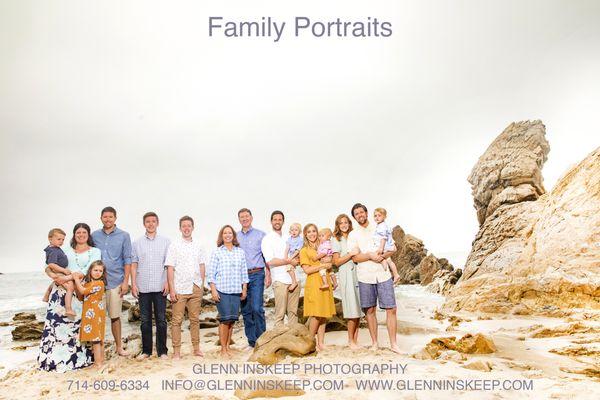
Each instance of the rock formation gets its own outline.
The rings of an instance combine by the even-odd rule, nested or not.
[[[39,341],[41,338],[44,326],[44,321],[37,321],[35,314],[22,312],[14,315],[13,318],[13,324],[15,327],[11,333],[13,341]]]
[[[595,150],[563,176],[550,193],[545,193],[540,172],[549,150],[545,136],[545,127],[540,121],[511,123],[479,159],[469,176],[480,226],[460,280],[450,293],[445,308],[449,310],[478,310],[486,312],[510,312],[519,304],[520,313],[548,313],[575,308],[600,309],[600,148]]]
[[[400,284],[414,284],[429,285],[437,278],[437,282],[428,290],[438,293],[442,293],[442,290],[448,291],[456,282],[462,273],[462,269],[455,270],[453,266],[444,257],[439,259],[432,254],[428,252],[421,240],[411,235],[405,233],[401,226],[396,226],[393,230],[393,237],[398,251],[391,257],[396,265],[400,276]],[[458,275],[455,279],[450,277],[451,273]],[[443,274],[439,271],[445,271]]]
[[[314,352],[316,348],[316,344],[315,339],[304,325],[298,324],[290,326],[283,326],[269,330],[264,333],[258,338],[254,351],[248,361],[255,361],[264,364],[274,364],[281,360],[288,354],[302,356]]]
[[[462,358],[448,352],[457,352],[463,354],[488,354],[496,352],[496,347],[492,339],[482,334],[467,334],[457,341],[455,337],[450,337],[434,338],[419,352],[413,355],[414,358],[421,359],[432,359],[445,358],[449,359]]]

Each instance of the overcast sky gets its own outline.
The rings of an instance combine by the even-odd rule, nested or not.
[[[160,215],[162,234],[177,238],[177,219],[186,213],[197,219],[195,236],[211,250],[221,224],[237,224],[236,210],[247,206],[255,212],[255,226],[267,230],[270,210],[282,209],[290,221],[332,226],[336,216],[361,200],[371,209],[380,206],[387,207],[390,221],[423,240],[429,250],[460,266],[478,229],[467,177],[472,167],[494,138],[512,121],[542,119],[552,148],[543,172],[547,189],[571,166],[600,145],[598,113],[600,99],[600,1],[350,1],[321,2],[241,1],[217,2],[181,1],[158,4],[146,1],[4,1],[0,3],[0,203],[2,218],[0,237],[0,272],[42,270],[47,230],[58,226],[69,232],[81,220],[98,229],[100,208],[110,204],[118,209],[118,225],[136,238],[142,234],[141,214],[152,209]],[[223,16],[226,20],[251,21],[266,16],[291,24],[297,15],[319,20],[366,21],[369,16],[393,23],[391,38],[294,38],[289,30],[277,44],[269,38],[208,38],[208,16]]]

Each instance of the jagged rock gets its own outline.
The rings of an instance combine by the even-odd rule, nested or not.
[[[446,337],[444,338],[435,338],[430,341],[421,351],[413,355],[414,358],[425,360],[432,359],[437,359],[444,352],[448,350],[456,351],[456,337]]]
[[[435,273],[432,279],[432,282],[427,285],[426,290],[433,293],[437,293],[445,296],[449,293],[460,278],[463,270],[459,269],[453,270],[441,269]]]
[[[463,353],[472,354],[485,354],[494,353],[496,349],[495,345],[491,338],[489,338],[482,334],[470,335],[472,334],[465,334],[456,344],[456,348],[459,352]]]
[[[569,356],[574,357],[578,357],[583,356],[600,358],[600,345],[595,343],[596,347],[576,346],[569,346],[558,349],[554,349],[550,350],[550,352],[561,355]]]
[[[468,180],[472,187],[475,207],[480,225],[499,207],[504,204],[513,204],[528,200],[535,200],[545,192],[542,180],[541,169],[546,160],[550,148],[545,136],[545,127],[540,120],[511,123],[492,143],[478,161],[469,175]]]
[[[550,193],[544,194],[540,172],[548,151],[548,143],[544,137],[545,129],[540,121],[512,124],[498,137],[477,163],[470,176],[476,207],[481,225],[466,263],[463,276],[451,291],[444,308],[448,310],[480,311],[494,313],[509,313],[520,303],[533,314],[560,316],[575,308],[600,309],[600,195],[600,147],[593,152],[561,178]]]
[[[290,326],[287,325],[272,329],[267,331],[260,336],[257,341],[253,352],[248,361],[255,361],[264,364],[273,364],[283,359],[288,353],[297,356],[303,356],[314,352],[316,347],[316,342],[314,337],[303,324],[294,324]]]
[[[126,311],[130,309],[132,305],[128,300],[123,300],[122,303],[122,311]]]
[[[39,341],[41,338],[44,326],[44,321],[37,321],[25,320],[16,325],[13,331],[11,332],[13,341]]]
[[[588,334],[586,333],[593,334],[600,333],[600,328],[589,326],[579,322],[574,323],[565,325],[560,325],[556,327],[552,328],[548,328],[540,327],[534,330],[531,336],[533,338],[543,338],[565,336],[570,336],[576,334]]]
[[[427,256],[427,250],[421,240],[411,235],[405,233],[403,229],[399,226],[393,227],[393,233],[392,233],[397,249],[396,253],[391,257],[396,265],[401,278],[400,283],[418,283],[419,278],[418,273],[418,266],[422,259]]]
[[[13,316],[13,321],[16,323],[20,323],[28,321],[35,321],[37,316],[33,313],[21,312],[17,313]]]
[[[245,390],[241,389],[235,389],[234,395],[240,399],[245,400],[257,398],[274,398],[292,396],[301,396],[306,393],[298,387],[295,387],[291,389],[287,389],[285,383],[277,384],[283,380],[275,376],[252,376],[245,379],[247,380],[249,386],[259,386],[258,384],[254,384],[255,381],[264,381],[268,380],[269,385],[265,382],[264,386],[268,387],[270,385],[277,387],[282,387],[283,389]]]
[[[419,264],[418,267],[420,277],[420,281],[421,285],[427,285],[432,282],[434,275],[442,268],[436,257],[430,254],[423,258]]]
[[[486,372],[490,372],[493,368],[493,364],[488,361],[482,360],[474,360],[463,365],[463,368],[480,371]]]
[[[455,337],[445,337],[432,339],[421,351],[413,355],[414,358],[425,360],[430,359],[437,359],[445,352],[450,350],[468,354],[486,354],[495,352],[496,348],[491,338],[486,337],[485,335],[479,334],[473,335],[467,334],[457,341]]]

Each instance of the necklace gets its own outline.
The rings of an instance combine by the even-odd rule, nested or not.
[[[83,264],[82,266],[79,260],[79,253],[76,251],[74,251],[75,255],[75,261],[80,270],[84,270],[88,263],[91,257],[91,249],[89,249],[84,253],[87,253],[87,258]]]

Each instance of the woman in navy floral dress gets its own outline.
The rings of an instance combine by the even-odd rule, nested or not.
[[[76,314],[75,318],[68,318],[65,314],[65,300],[66,290],[58,285],[62,279],[72,279],[71,276],[54,277],[57,284],[53,285],[49,300],[44,328],[42,335],[37,361],[40,369],[48,371],[64,372],[90,366],[93,362],[92,353],[90,349],[81,344],[79,339],[82,310],[82,303],[74,296],[72,302],[72,307]],[[68,268],[72,271],[87,271],[91,263],[100,258],[100,252],[93,245],[90,233],[90,229],[87,224],[79,223],[73,229],[73,237],[70,248],[64,249],[66,252],[73,253],[69,260]]]

